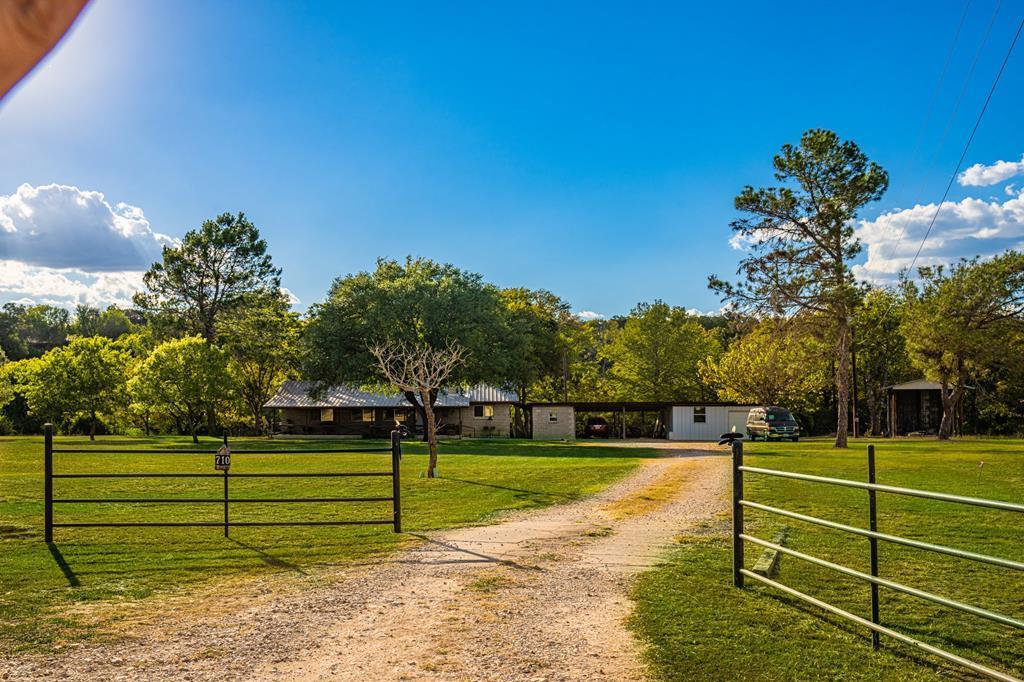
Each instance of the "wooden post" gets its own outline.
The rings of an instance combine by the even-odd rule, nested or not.
[[[851,352],[852,374],[852,389],[851,393],[852,397],[851,405],[852,423],[852,434],[854,438],[858,438],[857,396],[857,377],[856,354],[856,346],[851,329]]]
[[[391,432],[392,473],[393,501],[393,528],[395,533],[402,533],[401,516],[400,489],[401,434],[400,430],[396,429]]]
[[[52,423],[45,423],[44,428],[44,541],[51,544],[53,540],[53,490],[52,486],[53,466],[53,427]]]
[[[871,601],[871,621],[879,625],[879,592],[877,583],[871,583],[870,587]],[[877,516],[876,491],[869,489],[869,529],[873,532],[877,532]],[[869,539],[870,555],[870,572],[873,577],[878,577],[878,544],[876,538],[872,537]],[[875,451],[873,444],[869,444],[867,448],[868,468],[868,482],[873,484],[876,482]],[[879,632],[872,630],[871,634],[873,650],[877,650],[879,646]]]
[[[734,586],[738,588],[744,588],[744,577],[740,570],[744,567],[744,544],[740,536],[744,531],[744,520],[743,507],[740,503],[743,497],[743,473],[740,468],[743,463],[743,442],[737,439],[731,443],[732,465],[732,501],[733,529],[732,535],[733,545],[733,578]]]
[[[889,434],[890,438],[894,438],[898,435],[897,428],[896,392],[890,387],[889,394]]]

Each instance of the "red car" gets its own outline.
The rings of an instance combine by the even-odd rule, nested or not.
[[[609,438],[610,434],[610,428],[607,420],[601,417],[592,417],[587,419],[584,429],[584,437],[588,438],[592,437]]]

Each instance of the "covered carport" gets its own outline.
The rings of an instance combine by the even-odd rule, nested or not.
[[[608,421],[610,437],[622,439],[631,438],[667,438],[672,407],[673,403],[656,401],[566,401],[568,402],[530,403],[534,439],[571,439],[583,436],[583,429],[589,417],[602,417]]]

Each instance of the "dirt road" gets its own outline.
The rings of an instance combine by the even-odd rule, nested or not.
[[[188,680],[215,679],[366,680],[642,680],[642,652],[622,623],[632,608],[627,595],[631,576],[655,563],[683,528],[711,520],[727,509],[728,460],[719,453],[694,451],[646,461],[639,471],[600,494],[577,503],[514,515],[501,523],[434,534],[412,548],[372,566],[351,570],[327,585],[278,597],[272,590],[229,604],[191,605],[165,620],[141,624],[130,641],[81,648],[47,661],[19,660],[0,665],[10,679],[33,678]]]

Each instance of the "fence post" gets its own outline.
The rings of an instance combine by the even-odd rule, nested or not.
[[[45,423],[44,428],[44,539],[46,543],[52,543],[53,539],[53,486],[52,482],[53,470],[53,427],[52,423]]]
[[[877,583],[871,583],[870,587],[871,593],[871,621],[875,624],[879,624],[879,591]],[[876,490],[869,490],[869,529],[873,532],[877,532],[877,517]],[[872,537],[869,539],[870,553],[870,574],[874,577],[878,577],[878,544],[876,538]],[[868,483],[876,484],[875,449],[873,444],[869,444],[867,448],[868,468]],[[873,630],[871,634],[872,646],[875,651],[879,648],[879,633]]]
[[[732,504],[733,526],[733,577],[734,587],[744,588],[744,577],[740,570],[744,567],[744,544],[740,536],[744,531],[744,523],[743,508],[739,501],[743,499],[743,473],[740,468],[743,463],[743,443],[738,439],[733,441],[731,445],[732,463]]]
[[[401,436],[401,431],[397,429],[391,432],[392,475],[393,499],[393,528],[395,533],[402,533],[401,518],[400,485]]]
[[[224,525],[223,532],[225,538],[229,537],[229,473],[228,469],[224,469],[223,474],[223,509]],[[228,438],[226,430],[223,435],[223,443],[225,447],[228,446]]]

